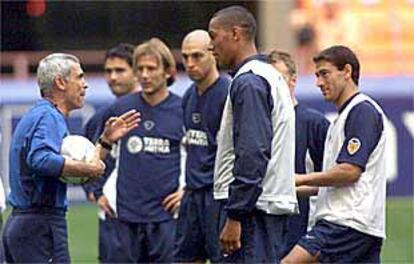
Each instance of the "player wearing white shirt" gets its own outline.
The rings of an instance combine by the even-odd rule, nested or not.
[[[326,101],[334,102],[338,110],[338,115],[329,128],[327,135],[322,172],[318,172],[296,176],[296,185],[300,189],[304,186],[320,186],[315,215],[316,223],[310,232],[304,236],[281,263],[379,263],[382,241],[385,236],[385,200],[386,196],[385,153],[386,132],[383,124],[386,118],[384,113],[374,100],[358,91],[359,65],[357,57],[349,48],[342,46],[333,46],[319,53],[314,59],[316,66],[317,85],[321,90]]]

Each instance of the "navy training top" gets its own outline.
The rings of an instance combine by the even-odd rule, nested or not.
[[[227,78],[221,76],[201,95],[198,94],[196,85],[192,84],[183,97],[184,124],[186,131],[186,149],[187,153],[186,166],[186,189],[192,190],[207,187],[212,187],[213,183],[214,165],[217,147],[216,137],[219,129],[223,110],[228,93],[230,82]]]
[[[172,219],[172,215],[163,208],[162,203],[163,199],[169,194],[177,191],[179,185],[180,165],[180,144],[184,135],[182,101],[179,97],[170,92],[167,98],[155,106],[149,105],[144,99],[141,92],[124,96],[117,100],[110,108],[110,116],[118,116],[127,111],[134,109],[141,113],[141,121],[138,128],[134,129],[121,139],[119,161],[118,175],[116,187],[117,195],[116,201],[118,218],[124,221],[140,223],[157,222]]]
[[[238,76],[232,81],[230,91],[230,97],[232,105],[233,115],[233,133],[235,160],[233,169],[234,181],[230,184],[229,191],[229,198],[225,208],[230,218],[235,219],[241,219],[255,208],[256,203],[262,191],[261,183],[266,173],[268,162],[271,156],[272,126],[271,113],[274,105],[270,86],[264,78],[251,72],[247,72]],[[252,60],[259,60],[267,62],[267,56],[261,55],[255,55],[246,59],[229,74],[234,77],[238,70],[244,65]]]

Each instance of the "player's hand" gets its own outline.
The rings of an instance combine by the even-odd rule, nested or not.
[[[97,203],[100,208],[104,211],[107,216],[111,217],[115,217],[115,214],[112,208],[110,207],[108,199],[103,195],[98,199]]]
[[[117,141],[124,136],[130,131],[138,126],[139,121],[140,123],[140,113],[135,110],[131,110],[118,117],[111,117],[106,121],[104,131],[102,135],[102,140],[110,144],[112,144]]]
[[[162,204],[165,209],[166,210],[172,214],[179,208],[184,191],[182,190],[177,190],[179,191],[170,194],[163,200]]]
[[[93,192],[88,192],[87,195],[87,200],[90,202],[96,202],[96,200],[95,196]]]
[[[241,247],[241,223],[238,221],[228,218],[227,219],[225,225],[220,235],[220,245],[222,249],[225,254],[231,254],[240,249]]]
[[[104,172],[106,167],[104,162],[98,158],[95,158],[90,164],[90,165],[92,168],[89,174],[89,176],[91,179],[92,180],[99,178]]]

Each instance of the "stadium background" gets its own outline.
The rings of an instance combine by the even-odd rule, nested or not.
[[[389,162],[387,200],[387,238],[382,255],[384,263],[413,263],[414,218],[413,214],[414,80],[414,0],[350,0],[346,1],[324,0],[215,1],[164,1],[160,2],[144,1],[57,1],[29,0],[25,1],[1,1],[1,45],[0,128],[0,174],[7,190],[8,156],[8,147],[13,130],[20,117],[39,97],[34,73],[39,59],[52,52],[63,51],[77,54],[83,63],[89,87],[84,108],[74,112],[68,122],[72,133],[80,133],[82,126],[99,106],[110,103],[113,99],[103,77],[102,64],[105,50],[121,42],[137,43],[155,36],[162,38],[174,49],[179,71],[178,80],[171,89],[181,96],[190,82],[184,74],[179,53],[180,43],[185,34],[196,28],[207,29],[209,17],[218,9],[233,4],[242,4],[254,13],[258,21],[258,45],[263,52],[275,47],[293,52],[299,64],[299,81],[296,94],[301,102],[325,112],[329,118],[335,109],[323,103],[319,90],[315,86],[312,72],[311,55],[318,50],[335,43],[342,43],[355,49],[362,63],[362,77],[360,89],[378,100],[389,117],[392,130],[391,145],[393,149],[388,158]],[[70,207],[68,215],[70,248],[73,262],[95,262],[97,243],[97,224],[96,207],[86,203],[81,188],[74,186],[69,189]]]

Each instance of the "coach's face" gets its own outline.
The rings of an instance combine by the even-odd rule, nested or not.
[[[338,70],[336,66],[331,63],[327,61],[321,60],[316,63],[316,69],[315,73],[316,77],[316,84],[320,89],[326,101],[337,102],[341,97],[343,93],[346,86],[345,77],[345,70]]]
[[[211,40],[211,45],[210,49],[211,49],[216,60],[218,64],[221,68],[230,68],[234,67],[234,54],[235,44],[233,38],[233,33],[230,28],[226,27],[220,22],[218,18],[213,18],[209,24],[209,33]]]
[[[70,72],[69,76],[65,82],[65,101],[69,110],[77,109],[81,108],[84,104],[84,98],[86,93],[87,85],[84,77],[84,73],[79,63],[73,63]]]

